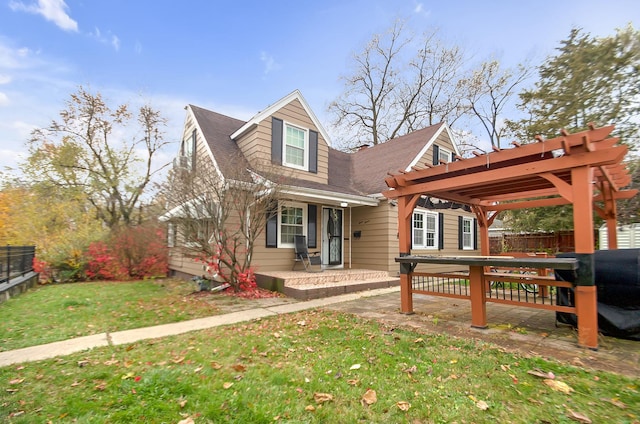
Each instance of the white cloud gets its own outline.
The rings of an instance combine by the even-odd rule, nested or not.
[[[262,51],[260,55],[260,60],[263,62],[264,66],[264,75],[268,74],[272,71],[276,71],[281,69],[283,67],[275,61],[274,57],[270,55],[266,52]]]
[[[0,74],[0,85],[2,85],[10,83],[12,81],[12,77],[9,75],[4,74]]]
[[[94,31],[89,33],[89,35],[97,40],[101,43],[107,45],[111,45],[118,52],[120,48],[120,40],[118,36],[108,31],[106,35],[103,35],[101,31],[98,27],[95,27]]]
[[[9,98],[5,93],[1,92],[0,93],[0,107],[2,106],[6,106],[10,104],[10,102]]]
[[[424,5],[423,3],[417,2],[416,1],[414,9],[414,13],[421,15],[428,16],[430,15],[430,11],[429,10],[425,10]]]
[[[119,52],[120,45],[120,41],[118,37],[114,35],[112,37],[111,43],[117,52],[118,50]]]
[[[43,16],[46,20],[50,21],[63,30],[67,31],[78,32],[78,23],[68,15],[66,11],[68,8],[64,0],[38,0],[37,4],[28,4],[13,0],[9,2],[9,7],[14,11],[22,11]]]

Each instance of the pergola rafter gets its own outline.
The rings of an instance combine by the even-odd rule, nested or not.
[[[478,218],[482,255],[489,255],[488,227],[499,213],[506,210],[573,204],[573,211],[576,253],[580,262],[576,291],[576,309],[582,312],[579,325],[582,329],[581,344],[588,346],[597,346],[597,315],[593,274],[593,258],[594,248],[592,215],[594,211],[607,222],[610,248],[617,248],[616,227],[617,222],[616,201],[633,197],[638,190],[623,190],[631,181],[631,177],[623,162],[629,148],[619,143],[619,138],[609,136],[614,129],[614,125],[598,128],[591,125],[588,130],[571,134],[563,130],[560,137],[546,140],[536,136],[536,142],[525,144],[514,142],[515,147],[483,154],[476,153],[475,157],[390,175],[385,180],[390,189],[383,193],[388,199],[397,199],[399,207],[399,230],[400,256],[409,255],[411,247],[411,219],[413,210],[419,198],[424,195],[469,205]]]

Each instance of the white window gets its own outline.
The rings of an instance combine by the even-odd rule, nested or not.
[[[449,151],[440,147],[439,150],[439,160],[443,162],[451,162],[452,153]]]
[[[425,211],[414,211],[412,223],[413,235],[412,245],[414,249],[438,249],[438,214],[436,213]]]
[[[168,247],[175,247],[176,245],[177,228],[177,224],[173,223],[169,223],[167,229],[168,230],[167,235],[167,243]]]
[[[284,157],[283,164],[294,168],[306,170],[308,169],[308,131],[304,129],[285,123],[284,127],[283,146]]]
[[[474,239],[475,235],[474,232],[473,219],[471,218],[463,217],[462,224],[462,245],[464,250],[470,250],[474,249]]]
[[[294,247],[294,235],[305,235],[305,229],[307,220],[306,213],[306,208],[304,204],[289,203],[285,203],[280,206],[278,215],[279,229],[278,235],[279,237],[278,247]]]

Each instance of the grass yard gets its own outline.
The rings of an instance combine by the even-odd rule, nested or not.
[[[176,279],[164,279],[129,282],[91,282],[40,286],[21,295],[0,304],[0,314],[2,321],[0,328],[0,351],[4,351],[82,336],[187,320],[226,312],[224,306],[231,303],[236,304],[244,300],[228,296],[215,296],[215,303],[210,301],[211,296],[200,296],[192,294],[197,287],[194,283]]]
[[[640,381],[604,372],[591,372],[563,364],[516,355],[480,341],[455,339],[447,336],[422,334],[402,329],[395,329],[350,315],[312,310],[122,346],[98,349],[57,359],[0,368],[0,419],[12,423],[52,422],[97,423],[165,422],[170,423],[413,423],[568,423],[583,422],[606,423],[632,423],[640,421]]]

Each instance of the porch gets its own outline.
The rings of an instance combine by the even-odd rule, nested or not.
[[[274,271],[260,272],[256,274],[256,280],[259,287],[282,293],[290,297],[301,300],[308,300],[368,290],[399,286],[399,277],[390,276],[388,271],[361,269],[326,269],[321,272],[291,271]]]

